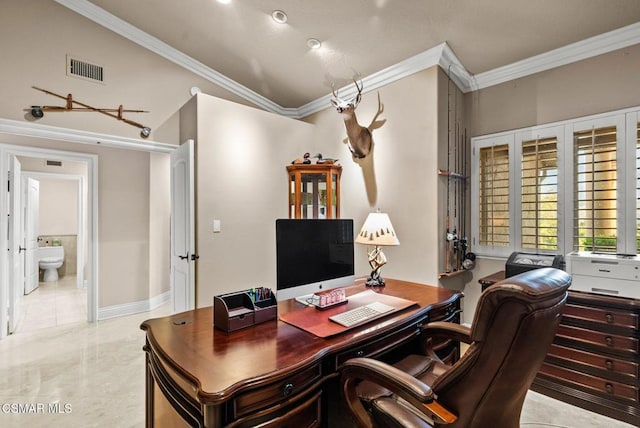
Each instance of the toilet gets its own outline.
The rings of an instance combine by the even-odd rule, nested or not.
[[[43,280],[46,282],[57,281],[58,279],[58,269],[62,266],[64,259],[64,247],[60,246],[47,246],[43,247],[38,247],[38,254],[39,268],[44,270]]]

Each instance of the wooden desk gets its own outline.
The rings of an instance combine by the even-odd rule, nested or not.
[[[349,358],[363,356],[380,358],[412,345],[426,322],[440,320],[459,321],[461,294],[444,288],[388,279],[386,287],[376,290],[381,293],[416,301],[418,305],[330,338],[322,339],[281,321],[270,321],[228,334],[213,328],[213,309],[208,307],[143,322],[141,327],[146,333],[146,427],[160,426],[243,427],[255,426],[276,427],[288,426],[303,427],[337,426],[337,421],[346,420],[344,412],[333,419],[336,408],[329,402],[341,403],[336,380],[340,365]],[[293,300],[278,303],[279,314],[303,307]],[[358,280],[354,286],[346,288],[348,296],[365,290],[364,280]],[[455,352],[454,359],[459,355],[456,343],[442,352]]]

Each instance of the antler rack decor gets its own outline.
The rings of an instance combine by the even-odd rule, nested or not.
[[[52,112],[85,111],[94,112],[98,112],[122,121],[128,124],[141,129],[140,137],[145,138],[149,137],[152,129],[139,123],[123,117],[123,113],[148,113],[148,111],[142,110],[138,110],[124,109],[121,104],[117,109],[105,108],[97,108],[73,99],[72,93],[66,96],[60,95],[55,93],[38,87],[32,86],[32,88],[50,95],[57,97],[66,101],[66,105],[62,106],[31,106],[31,115],[35,118],[42,118],[45,111]],[[74,104],[80,106],[82,107],[75,107]]]

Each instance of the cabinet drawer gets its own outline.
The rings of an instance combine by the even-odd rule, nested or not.
[[[234,419],[247,414],[291,398],[302,391],[321,378],[321,366],[318,364],[278,382],[274,382],[239,395],[233,402]]]
[[[630,337],[620,336],[592,330],[564,325],[561,324],[557,330],[556,337],[579,342],[600,347],[606,349],[618,351],[638,355],[638,339]]]
[[[538,373],[548,376],[592,390],[604,395],[625,399],[638,403],[638,388],[633,386],[589,375],[569,369],[558,367],[545,362]]]
[[[604,309],[582,306],[569,303],[565,306],[563,316],[576,319],[591,321],[605,325],[629,328],[634,330],[639,328],[638,322],[639,320],[638,314],[608,309]]]
[[[629,377],[629,381],[637,381],[638,377],[638,363],[633,362],[589,352],[584,351],[553,344],[548,353],[548,357],[554,357],[570,363],[576,363],[588,366],[597,369]]]
[[[585,260],[573,259],[571,262],[571,274],[607,278],[638,281],[640,274],[637,263],[629,263],[624,261],[614,260],[604,260],[595,259]]]

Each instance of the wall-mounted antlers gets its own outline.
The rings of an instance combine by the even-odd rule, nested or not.
[[[354,80],[358,94],[350,100],[345,101],[339,97],[337,91],[333,87],[333,98],[331,98],[331,103],[342,116],[344,120],[344,125],[347,129],[347,136],[349,139],[349,149],[354,157],[361,159],[367,156],[371,151],[371,132],[366,128],[358,123],[358,118],[356,118],[356,109],[362,97],[362,82],[360,82],[361,86]]]
[[[355,78],[353,81],[358,92],[356,96],[346,101],[341,99],[332,84],[332,88],[333,96],[330,102],[343,117],[348,137],[348,146],[353,156],[358,159],[364,158],[371,152],[372,146],[372,136],[371,131],[382,125],[386,120],[376,122],[377,117],[383,112],[384,108],[380,101],[380,97],[378,93],[378,110],[369,127],[362,127],[358,122],[355,114],[355,110],[360,102],[362,93],[363,86],[362,81],[359,86]]]

